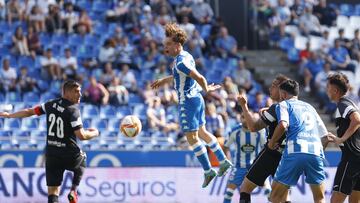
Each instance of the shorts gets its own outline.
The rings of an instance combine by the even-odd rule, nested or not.
[[[275,173],[281,159],[282,154],[276,150],[272,150],[267,147],[267,145],[265,145],[265,146],[256,158],[250,168],[246,177],[250,181],[258,186],[263,186],[265,181],[270,175],[274,176]]]
[[[246,168],[234,168],[231,173],[228,180],[228,184],[233,184],[237,186],[240,186],[243,181],[243,180],[245,176],[248,171],[248,169]]]
[[[294,153],[282,157],[277,170],[275,174],[274,180],[285,185],[290,186],[294,186],[297,184],[298,180],[303,173],[306,177],[305,182],[309,184],[318,185],[322,183],[325,179],[324,162],[324,158],[314,155],[310,154],[298,153]]]
[[[45,163],[46,175],[47,186],[60,186],[62,182],[63,178],[63,174],[65,170],[74,171],[78,170],[79,168],[87,166],[86,165],[86,153],[82,152],[77,155],[73,157],[66,156],[62,157],[60,156],[46,155],[45,159]]]
[[[179,119],[181,128],[183,132],[189,132],[196,131],[200,128],[199,127],[205,124],[205,103],[201,95],[199,94],[201,96],[199,96],[188,98],[181,104],[179,104]]]
[[[352,190],[360,191],[360,163],[356,162],[350,162],[342,159],[338,165],[336,173],[334,180],[333,191],[335,191],[340,192],[344,194],[349,195],[351,194]]]

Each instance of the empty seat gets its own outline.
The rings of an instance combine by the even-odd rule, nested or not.
[[[52,99],[55,99],[56,97],[54,93],[50,92],[46,92],[42,94],[41,93],[40,102],[41,103],[42,103]]]
[[[341,4],[339,8],[340,10],[341,15],[349,16],[353,15],[354,9],[352,5],[348,4]]]
[[[25,93],[23,97],[23,102],[29,104],[36,104],[40,103],[40,97],[37,93],[33,92],[27,92],[29,93]]]
[[[22,102],[22,99],[20,93],[16,92],[8,92],[6,95],[6,103],[18,103]]]
[[[24,130],[38,130],[39,128],[39,119],[37,118],[24,118],[23,120],[22,118],[21,129]]]
[[[117,116],[117,108],[113,106],[108,105],[106,106],[101,106],[100,109],[100,118],[112,118]]]
[[[302,50],[306,48],[306,44],[308,41],[309,40],[305,37],[301,36],[297,36],[296,38],[295,36],[295,48],[299,50]]]
[[[89,104],[85,104],[83,108],[82,115],[85,118],[95,118],[99,116],[99,111],[97,107],[97,106]]]
[[[107,119],[93,118],[91,122],[91,126],[96,128],[100,131],[104,131],[106,130],[108,126],[108,122]]]
[[[108,131],[119,131],[119,130],[121,119],[117,118],[111,118],[113,119],[109,119],[108,126]]]
[[[360,28],[360,16],[351,16],[349,20],[350,20],[350,26],[355,29]]]
[[[336,24],[338,28],[344,28],[349,25],[349,19],[348,17],[343,15],[339,15],[336,20]]]
[[[3,149],[10,149],[12,146],[12,131],[5,131],[1,130],[0,133],[0,148]]]
[[[20,129],[21,125],[21,120],[17,118],[11,118],[9,119],[5,119],[4,124],[4,130],[14,130],[12,129],[16,130]]]

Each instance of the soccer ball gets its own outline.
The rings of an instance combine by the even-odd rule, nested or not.
[[[134,137],[136,136],[141,132],[142,126],[141,122],[137,116],[133,115],[128,115],[123,118],[120,125],[120,131],[127,137]]]

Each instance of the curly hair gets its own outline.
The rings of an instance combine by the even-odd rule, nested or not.
[[[330,83],[328,84],[334,85],[344,94],[346,94],[350,87],[349,85],[349,81],[347,77],[347,76],[342,73],[335,73],[328,76],[327,81]]]
[[[174,42],[181,43],[179,44],[183,45],[187,39],[187,35],[185,31],[179,27],[176,23],[169,23],[165,25],[165,33],[166,37],[167,37],[171,38]]]

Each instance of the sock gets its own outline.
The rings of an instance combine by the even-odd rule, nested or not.
[[[250,194],[243,192],[241,192],[240,195],[240,203],[251,203],[251,198]]]
[[[198,141],[199,142],[197,142],[191,146],[196,156],[203,168],[206,173],[210,171],[211,167],[211,166],[207,152],[206,148],[202,143]]]
[[[227,188],[224,195],[224,202],[222,203],[231,203],[231,201],[234,191],[234,189],[228,188]]]
[[[49,195],[48,198],[48,203],[59,203],[58,198],[58,196],[56,195]]]
[[[225,161],[226,157],[224,153],[217,140],[215,138],[209,143],[208,144],[208,145],[213,153],[214,153],[218,160],[221,165],[224,161]]]

